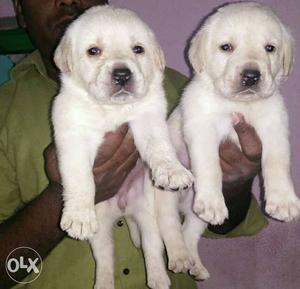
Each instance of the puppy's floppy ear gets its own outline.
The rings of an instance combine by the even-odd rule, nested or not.
[[[66,33],[61,40],[55,51],[54,56],[54,61],[56,65],[60,70],[61,72],[68,73],[72,72],[73,65],[71,64],[73,63],[72,58],[72,52],[71,41],[68,35]]]
[[[282,25],[283,39],[282,38],[283,44],[283,56],[282,60],[283,64],[283,76],[286,77],[288,76],[291,70],[292,66],[294,62],[294,52],[295,48],[294,44],[294,40],[288,28],[287,28]]]
[[[164,71],[166,63],[165,60],[164,54],[162,49],[158,43],[156,41],[153,48],[153,53],[154,61],[157,66],[162,71]]]
[[[192,39],[190,45],[190,47],[188,51],[188,55],[189,61],[195,71],[195,72],[199,73],[203,70],[205,61],[206,49],[208,34],[207,28],[203,26],[196,34]]]

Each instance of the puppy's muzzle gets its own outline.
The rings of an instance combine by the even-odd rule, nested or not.
[[[112,73],[113,80],[115,84],[120,86],[122,87],[126,85],[130,80],[132,76],[132,75],[131,71],[127,68],[116,68],[118,69],[114,69]]]
[[[261,74],[259,70],[247,69],[246,69],[242,71],[241,76],[241,86],[245,88],[251,88],[257,85],[259,82],[261,78]]]

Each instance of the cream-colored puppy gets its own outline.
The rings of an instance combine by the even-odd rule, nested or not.
[[[191,173],[180,164],[169,139],[166,121],[166,102],[162,83],[165,64],[163,54],[151,30],[132,11],[106,6],[100,6],[89,9],[69,26],[55,53],[55,62],[61,71],[61,89],[54,102],[52,116],[60,170],[62,178],[64,207],[60,226],[72,237],[80,239],[90,239],[97,264],[97,280],[95,288],[114,288],[113,259],[113,248],[111,233],[113,222],[122,215],[129,215],[135,219],[142,233],[142,243],[145,254],[148,277],[148,283],[151,288],[166,289],[170,284],[164,268],[162,253],[162,245],[155,217],[153,192],[146,187],[144,194],[141,185],[130,186],[125,183],[119,194],[127,194],[127,206],[123,211],[118,208],[118,196],[108,201],[98,204],[95,211],[94,200],[95,188],[92,170],[96,153],[107,131],[113,131],[123,123],[128,122],[141,158],[150,168],[155,184],[170,189],[182,189],[191,185],[193,180]],[[137,173],[136,168],[129,178],[131,181]],[[93,235],[97,230],[97,217],[99,221],[97,234]]]
[[[280,81],[288,76],[293,62],[293,40],[289,32],[272,10],[266,6],[256,3],[247,2],[228,5],[220,9],[211,17],[207,21],[193,39],[189,52],[189,58],[195,72],[192,82],[186,89],[183,97],[182,106],[184,138],[187,144],[191,161],[191,165],[195,178],[195,187],[196,193],[193,208],[195,213],[204,220],[213,224],[221,224],[228,215],[222,193],[222,175],[219,163],[218,148],[221,141],[228,137],[238,143],[237,136],[233,129],[231,121],[232,113],[242,113],[247,121],[254,126],[262,142],[263,147],[262,168],[265,189],[266,211],[270,216],[283,221],[290,221],[299,215],[300,207],[300,202],[295,194],[290,174],[290,151],[287,112],[279,88]]]
[[[113,131],[123,123],[128,122],[133,134],[135,143],[142,158],[149,166],[156,185],[168,188],[181,188],[191,185],[192,175],[179,163],[169,140],[166,121],[166,102],[162,83],[163,79],[164,61],[163,54],[151,31],[134,13],[127,10],[100,6],[91,9],[70,25],[65,34],[55,53],[55,62],[62,72],[60,93],[56,96],[53,107],[52,116],[54,127],[54,133],[63,185],[64,208],[61,223],[62,228],[75,238],[84,239],[91,236],[96,230],[97,225],[94,207],[94,183],[92,169],[95,156],[106,132]]]
[[[262,166],[265,187],[266,211],[270,216],[283,221],[289,221],[299,216],[300,202],[294,191],[290,173],[290,154],[287,112],[279,88],[280,81],[288,76],[293,62],[293,40],[289,32],[270,8],[256,3],[248,2],[227,5],[219,9],[207,19],[199,31],[193,37],[189,51],[189,58],[194,70],[194,77],[186,88],[180,105],[171,116],[169,121],[170,133],[178,155],[188,168],[190,164],[194,175],[194,189],[185,194],[168,192],[161,193],[156,189],[159,195],[158,210],[158,218],[160,229],[169,256],[169,268],[177,272],[189,270],[197,279],[206,279],[209,275],[199,259],[197,246],[201,233],[205,230],[206,223],[222,224],[228,213],[222,193],[222,174],[219,162],[219,144],[227,138],[239,143],[231,121],[238,118],[240,113],[244,115],[247,122],[254,126],[262,142],[263,147]],[[178,209],[185,215],[184,222],[181,226]]]

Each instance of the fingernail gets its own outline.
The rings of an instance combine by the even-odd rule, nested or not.
[[[119,131],[123,134],[126,134],[128,130],[128,124],[126,123],[124,124],[123,124],[119,127]]]
[[[231,116],[232,123],[234,126],[238,124],[242,121],[244,120],[244,118],[242,114],[238,112],[233,112],[232,111]]]

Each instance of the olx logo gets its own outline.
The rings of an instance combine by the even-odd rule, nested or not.
[[[40,255],[33,249],[29,247],[19,247],[10,252],[6,259],[6,271],[11,279],[18,283],[25,284],[30,283],[34,281],[38,278],[41,273],[42,269],[42,260]],[[27,278],[24,280],[18,280],[18,276],[21,270],[26,271]],[[32,257],[26,257],[30,255]]]

